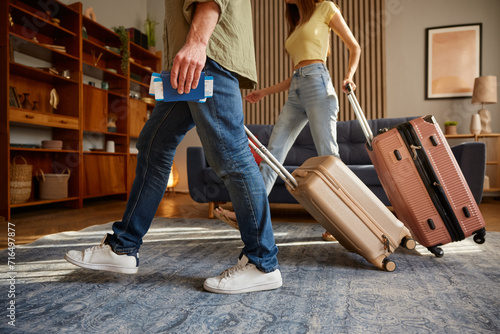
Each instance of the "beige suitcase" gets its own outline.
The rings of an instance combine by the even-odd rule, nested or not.
[[[412,250],[415,246],[415,242],[412,238],[409,231],[369,189],[340,159],[333,156],[323,156],[310,158],[301,166],[290,175],[286,170],[247,129],[247,134],[253,141],[248,141],[254,149],[279,175],[286,182],[288,190],[307,211],[347,249],[357,253],[379,268],[394,272],[397,265],[387,257],[400,245]]]

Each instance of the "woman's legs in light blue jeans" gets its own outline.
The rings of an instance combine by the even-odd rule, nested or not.
[[[143,128],[137,145],[139,150],[136,175],[123,219],[113,224],[114,234],[109,236],[107,241],[116,253],[130,254],[136,252],[142,243],[142,239],[150,227],[152,220],[165,191],[176,148],[188,130],[196,125],[208,162],[216,173],[225,183],[236,211],[244,246],[242,253],[261,271],[270,272],[278,268],[277,253],[270,217],[270,211],[263,181],[249,148],[247,139],[243,126],[242,102],[237,77],[208,58],[205,69],[206,74],[214,77],[214,95],[204,103],[191,102],[157,103],[151,117]]]
[[[327,155],[339,156],[336,125],[338,110],[338,100],[325,64],[313,64],[301,68],[294,72],[287,101],[284,106],[274,127],[268,145],[268,149],[282,164],[300,132],[309,121],[311,131],[316,150],[320,156]],[[276,173],[268,164],[263,161],[260,167],[268,195],[271,191],[277,177]]]

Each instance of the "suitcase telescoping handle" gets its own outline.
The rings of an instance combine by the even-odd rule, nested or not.
[[[352,106],[358,120],[361,126],[363,132],[367,140],[368,145],[371,147],[373,138],[373,134],[370,127],[364,114],[354,93],[350,84],[346,84],[346,88],[348,92],[347,95],[350,102]]]
[[[264,161],[283,179],[285,183],[289,185],[291,189],[297,188],[298,184],[296,180],[284,167],[267,149],[252,133],[249,129],[245,126],[246,133],[249,138],[249,144]]]

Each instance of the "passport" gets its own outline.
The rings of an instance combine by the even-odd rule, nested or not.
[[[190,93],[179,94],[176,89],[172,88],[170,81],[170,72],[162,71],[160,75],[163,83],[163,100],[167,102],[178,101],[197,101],[205,99],[205,73],[201,71],[199,83],[196,89],[191,88]]]

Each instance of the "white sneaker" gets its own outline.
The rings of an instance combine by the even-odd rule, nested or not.
[[[105,243],[106,238],[105,236],[100,245],[85,249],[84,251],[76,251],[72,250],[67,252],[64,258],[69,262],[77,266],[88,269],[109,271],[113,272],[129,274],[134,274],[138,272],[139,256],[138,252],[131,254],[126,254],[120,255],[115,253],[108,244]]]
[[[269,273],[263,272],[257,269],[255,265],[248,262],[248,259],[244,254],[236,265],[222,272],[219,276],[205,279],[204,288],[208,291],[216,293],[229,294],[235,294],[259,291],[275,289],[282,286],[282,277],[279,269]]]

